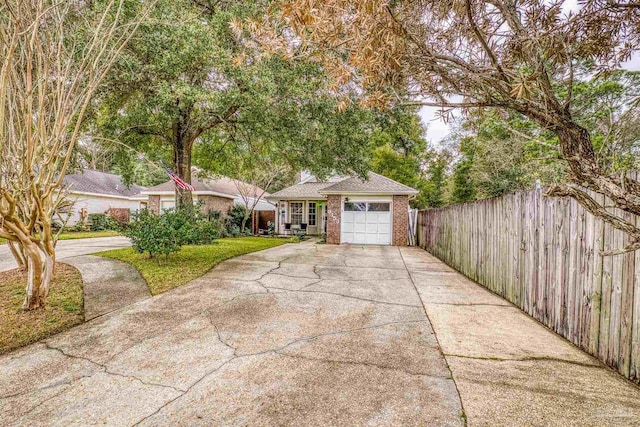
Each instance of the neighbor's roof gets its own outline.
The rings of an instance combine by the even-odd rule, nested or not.
[[[191,181],[196,193],[205,193],[209,192],[228,195],[230,197],[234,197],[243,192],[248,196],[256,198],[263,194],[263,189],[241,181],[237,181],[225,176],[215,179],[200,179],[193,173]],[[159,185],[149,188],[144,191],[145,194],[156,194],[175,191],[175,183],[170,180]],[[263,197],[270,195],[265,191]]]
[[[275,193],[268,197],[269,200],[296,199],[324,199],[324,197],[319,191],[334,184],[334,182],[303,182],[283,189]]]
[[[319,192],[322,194],[372,194],[376,193],[381,194],[418,194],[417,190],[386,177],[372,172],[368,172],[368,180],[363,180],[358,177],[351,177],[324,188]]]
[[[313,178],[307,181],[290,186],[271,195],[268,200],[299,199],[323,199],[326,194],[405,194],[410,195],[419,193],[417,190],[375,173],[369,171],[368,180],[364,181],[357,177],[343,177],[337,181],[334,177],[330,182],[318,182]]]
[[[85,169],[83,172],[64,176],[64,185],[67,190],[73,193],[88,193],[111,196],[128,197],[134,196],[140,193],[145,188],[134,184],[127,186],[123,181],[121,176],[109,173],[89,169]]]

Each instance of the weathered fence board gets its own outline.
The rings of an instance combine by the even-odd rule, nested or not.
[[[631,380],[640,383],[640,252],[604,257],[600,256],[600,251],[622,247],[629,241],[627,236],[587,212],[576,202],[567,198],[546,198],[540,189],[445,208],[422,211],[418,214],[417,244],[467,276],[510,301],[527,313],[586,351],[599,358]],[[599,202],[611,207],[612,202],[597,194],[589,193]],[[625,213],[625,219],[640,225],[640,217]],[[621,216],[621,210],[608,208]]]

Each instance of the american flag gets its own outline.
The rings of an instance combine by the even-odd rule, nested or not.
[[[174,183],[180,188],[184,190],[193,191],[195,191],[195,188],[191,185],[187,183],[183,180],[175,173],[170,169],[167,167],[163,165],[163,167]]]

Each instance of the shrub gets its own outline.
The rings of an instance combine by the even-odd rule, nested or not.
[[[138,253],[148,253],[150,258],[157,258],[159,264],[163,263],[159,255],[164,255],[167,259],[169,254],[180,250],[181,244],[178,232],[173,227],[172,220],[173,213],[167,213],[160,215],[155,215],[145,209],[134,215],[134,220],[125,232],[131,241],[134,248]]]
[[[81,222],[80,222],[75,225],[70,227],[66,227],[65,230],[65,231],[76,232],[80,232],[87,231],[87,225]]]
[[[213,215],[201,212],[202,202],[192,206],[186,206],[166,211],[164,215],[167,215],[173,227],[177,232],[181,244],[191,244],[195,245],[210,244],[217,238],[222,237],[222,226],[220,221],[215,219]]]
[[[244,205],[235,204],[230,211],[228,216],[231,222],[231,226],[235,225],[239,228],[241,228],[247,209]]]
[[[88,219],[90,226],[90,231],[103,231],[108,229],[109,223],[107,214],[101,213],[93,213],[88,215]]]
[[[240,230],[240,226],[236,225],[232,222],[227,220],[225,228],[225,237],[237,237],[241,234]]]
[[[130,238],[136,251],[140,253],[148,253],[151,258],[164,254],[166,259],[170,253],[177,252],[184,245],[196,245],[209,244],[224,234],[224,227],[221,221],[212,219],[209,213],[205,214],[200,211],[200,205],[165,210],[161,215],[155,215],[146,210],[134,214],[133,220],[123,231],[126,236]]]

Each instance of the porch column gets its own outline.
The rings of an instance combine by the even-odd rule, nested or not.
[[[326,212],[327,218],[327,244],[340,244],[341,224],[341,195],[328,195],[327,198]]]

